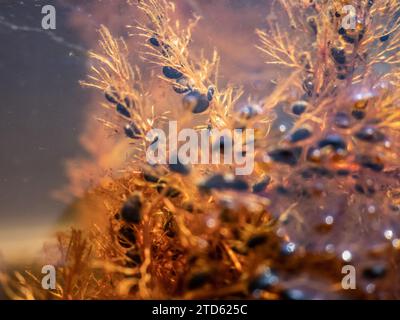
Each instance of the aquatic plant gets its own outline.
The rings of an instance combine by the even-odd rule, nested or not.
[[[100,119],[107,128],[127,137],[135,153],[123,176],[94,190],[102,199],[109,213],[108,228],[88,227],[90,243],[81,239],[81,233],[73,232],[70,242],[60,245],[61,252],[68,252],[60,266],[63,276],[54,298],[186,298],[251,298],[274,299],[343,298],[395,298],[399,296],[397,270],[400,246],[399,131],[400,125],[399,28],[400,6],[395,0],[322,1],[280,0],[273,3],[266,30],[256,30],[261,42],[257,45],[267,64],[280,67],[289,75],[278,80],[275,90],[259,102],[242,105],[243,90],[219,84],[219,56],[215,50],[209,59],[203,54],[195,58],[190,49],[192,34],[200,18],[195,17],[185,25],[173,18],[175,3],[164,0],[147,0],[136,3],[148,20],[128,28],[134,36],[143,39],[143,58],[157,67],[159,78],[171,86],[170,95],[180,95],[183,104],[170,106],[170,110],[179,108],[180,119],[171,118],[171,113],[161,109],[165,104],[154,99],[143,84],[140,70],[128,63],[129,53],[125,40],[114,38],[106,27],[100,29],[100,51],[89,53],[94,65],[83,86],[95,88],[105,96],[103,107],[110,110],[107,119]],[[254,144],[255,169],[249,176],[234,176],[236,164],[224,165],[149,165],[146,160],[146,149],[159,142],[157,137],[148,138],[146,132],[166,125],[167,120],[177,120],[179,128],[210,129],[253,128],[255,132],[254,141],[242,141],[243,145]],[[357,271],[357,289],[345,290],[341,287],[342,267],[348,264],[354,265]],[[343,6],[349,4],[356,8],[356,28],[343,28]],[[276,110],[282,106],[294,124],[290,127],[281,123]],[[33,297],[39,291],[25,281],[19,285]]]

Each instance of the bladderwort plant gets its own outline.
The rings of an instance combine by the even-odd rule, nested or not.
[[[195,17],[185,24],[173,18],[177,2],[162,0],[134,1],[147,19],[129,27],[132,36],[144,39],[142,59],[158,68],[159,80],[171,85],[170,94],[180,98],[179,119],[171,118],[171,112],[158,110],[165,102],[154,98],[143,83],[140,70],[128,62],[129,49],[124,40],[114,38],[106,27],[100,28],[100,51],[89,53],[93,63],[89,77],[82,85],[96,89],[105,96],[104,106],[110,113],[101,123],[130,141],[135,154],[123,176],[115,177],[109,184],[99,186],[91,192],[107,210],[109,222],[105,227],[95,223],[82,232],[60,236],[59,250],[63,258],[59,264],[57,289],[45,295],[28,276],[17,275],[20,281],[2,280],[12,298],[37,298],[74,299],[103,298],[139,299],[156,298],[184,298],[328,299],[341,298],[386,299],[399,297],[399,279],[396,271],[399,262],[400,238],[399,133],[400,123],[399,30],[400,4],[394,0],[315,1],[303,0],[280,0],[272,2],[265,30],[255,30],[260,40],[257,46],[267,65],[282,70],[274,90],[258,101],[245,104],[246,92],[229,85],[222,86],[219,77],[219,56],[217,51],[196,58],[190,47],[193,31],[201,18]],[[173,163],[147,164],[146,151],[159,142],[159,137],[147,133],[164,127],[168,121],[176,121],[178,131],[191,128],[197,132],[206,129],[229,130],[254,129],[253,140],[241,139],[244,152],[248,144],[254,147],[254,170],[248,175],[235,175],[238,163],[200,164]],[[355,289],[345,290],[340,286],[344,265],[355,266],[358,284]],[[352,5],[356,10],[356,27],[351,29],[342,28],[344,5]],[[274,128],[281,123],[278,112],[282,107],[293,124],[280,132]],[[177,139],[176,149],[165,143],[166,153],[178,150],[179,143]],[[94,222],[99,218],[92,212]]]

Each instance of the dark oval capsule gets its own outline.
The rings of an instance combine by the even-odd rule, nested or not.
[[[293,114],[297,115],[301,115],[302,114],[306,111],[308,104],[306,101],[298,101],[292,105],[291,109],[293,113]]]
[[[347,113],[343,112],[337,112],[335,116],[335,125],[340,128],[345,129],[349,128],[351,124],[351,120]]]
[[[189,80],[185,77],[183,77],[181,78],[176,80],[176,84],[173,87],[174,91],[179,94],[183,94],[189,92],[190,90]]]
[[[189,280],[187,285],[190,290],[198,289],[204,286],[210,279],[211,278],[210,273],[205,271],[206,272],[200,272],[193,274]]]
[[[243,180],[239,178],[226,178],[225,176],[218,174],[215,175],[208,178],[203,182],[199,185],[199,188],[205,191],[208,191],[213,189],[218,190],[230,189],[233,190],[241,192],[242,191],[247,191],[249,187],[246,181]]]
[[[265,244],[267,241],[267,236],[264,234],[257,234],[259,235],[255,235],[249,238],[247,242],[247,247],[251,248],[252,249],[258,246]]]
[[[346,42],[350,44],[354,44],[356,41],[356,39],[355,38],[350,36],[346,34],[342,36],[342,39]]]
[[[349,35],[348,34],[345,28],[341,27],[338,31],[339,35],[340,34],[342,39],[346,42],[350,44],[354,44],[356,40],[355,38]]]
[[[324,139],[319,142],[318,145],[319,148],[323,148],[329,146],[335,149],[335,150],[339,150],[340,149],[345,150],[347,149],[347,145],[346,143],[340,135],[334,134],[330,134],[332,135],[329,135]]]
[[[163,180],[160,180],[156,188],[158,193],[162,193],[167,185],[167,182]]]
[[[178,189],[174,188],[175,187],[168,186],[167,182],[163,180],[161,180],[157,186],[156,188],[158,193],[163,193],[164,191],[165,190],[165,196],[169,198],[174,198],[178,197],[181,193]],[[166,191],[165,189],[166,188]]]
[[[116,107],[117,112],[123,116],[129,118],[131,117],[131,115],[127,108],[122,104],[120,103],[118,103]]]
[[[126,251],[126,255],[129,259],[129,262],[132,262],[128,265],[131,267],[134,267],[140,265],[142,262],[142,258],[140,252],[135,248],[136,249],[132,249],[127,252]]]
[[[390,210],[391,210],[395,212],[399,212],[400,210],[400,205],[394,205],[392,204],[389,206]]]
[[[239,178],[236,178],[232,180],[226,180],[226,188],[229,189],[237,191],[247,191],[249,187],[246,181],[243,180]]]
[[[356,131],[355,137],[360,140],[371,143],[375,143],[384,141],[386,136],[377,129],[371,126],[361,128],[357,133]]]
[[[265,191],[266,187],[267,188],[271,181],[271,177],[268,176],[264,178],[264,179],[257,183],[253,185],[253,193],[259,193]]]
[[[317,35],[318,31],[318,28],[316,18],[313,16],[307,18],[307,22],[314,34],[315,35]]]
[[[171,171],[177,173],[184,175],[188,175],[190,172],[190,168],[186,165],[182,164],[179,159],[179,157],[177,157],[177,162],[175,163],[170,163],[168,166]]]
[[[121,237],[118,237],[118,242],[120,246],[127,249],[127,248],[131,248],[132,246],[132,244],[126,240]]]
[[[382,278],[387,274],[387,267],[383,264],[375,264],[377,265],[370,266],[363,270],[363,277],[372,280]]]
[[[374,159],[373,157],[366,155],[358,155],[356,158],[356,162],[360,164],[360,165],[364,167],[372,170],[376,172],[380,172],[383,171],[384,167],[384,166],[381,161],[380,162],[378,158]]]
[[[333,173],[328,169],[324,167],[314,167],[309,169],[317,175],[317,176],[324,177],[333,178]]]
[[[284,149],[277,149],[270,152],[268,154],[271,159],[276,162],[282,163],[293,166],[297,164],[301,155],[302,151],[302,147],[294,147],[296,148]]]
[[[364,162],[362,165],[367,168],[372,170],[376,172],[380,172],[383,171],[384,167],[384,165],[380,163],[374,162]]]
[[[360,178],[359,174],[355,173],[354,174],[353,172],[352,177],[354,180],[358,180]]]
[[[364,111],[360,110],[353,110],[352,113],[353,118],[355,118],[357,120],[361,120],[365,118],[366,114]]]
[[[128,109],[130,108],[134,108],[135,106],[135,105],[134,101],[130,100],[130,98],[129,97],[125,97],[124,101],[125,105]]]
[[[216,174],[208,178],[198,186],[202,189],[208,190],[217,189],[217,190],[224,189],[226,186],[226,182],[224,176],[220,174]]]
[[[156,176],[148,173],[143,173],[143,177],[145,181],[153,183],[156,183],[161,179]]]
[[[183,77],[183,73],[182,73],[178,70],[172,67],[166,66],[164,66],[162,70],[164,76],[170,79],[178,79],[182,77]]]
[[[193,203],[189,202],[184,202],[182,206],[183,209],[191,213],[195,212],[194,211],[194,207]]]
[[[339,169],[341,170],[337,170],[336,174],[339,176],[341,176],[346,177],[344,176],[349,176],[351,172],[349,170],[343,169]]]
[[[279,194],[285,196],[289,195],[290,194],[290,190],[284,186],[282,185],[278,185],[277,187],[276,185],[275,191]]]
[[[118,238],[121,245],[122,245],[122,243],[129,245],[127,246],[129,247],[136,243],[136,237],[134,231],[131,227],[125,225],[120,228],[118,232]]]
[[[252,279],[251,279],[249,283],[248,288],[251,293],[258,290],[269,290],[279,282],[279,278],[274,271],[269,268],[265,268],[267,269],[263,271]]]
[[[207,93],[207,97],[208,101],[210,101],[211,102],[214,96],[215,92],[215,88],[212,86],[211,85],[208,89]]]
[[[343,35],[347,33],[346,32],[345,28],[342,27],[338,29],[338,33],[339,35]]]
[[[365,190],[363,186],[359,184],[355,184],[355,189],[358,193],[363,194],[365,194]]]
[[[290,142],[294,143],[308,139],[313,134],[309,130],[305,128],[303,128],[296,130],[290,137]]]
[[[384,42],[388,40],[390,36],[390,34],[388,34],[381,36],[380,39],[381,42]]]
[[[166,192],[165,195],[166,197],[170,198],[174,198],[178,197],[181,193],[179,190],[173,187],[168,187]]]
[[[198,92],[199,91],[192,91],[186,95],[183,99],[183,105],[186,110],[190,110],[192,113],[197,114],[201,113],[207,110],[209,106],[209,102],[207,96]]]
[[[138,195],[133,195],[126,201],[121,210],[121,216],[123,220],[129,223],[138,224],[141,220],[141,216],[142,204],[141,197]]]
[[[125,135],[129,138],[134,139],[139,139],[141,135],[141,131],[140,130],[134,123],[129,123],[131,124],[127,124],[124,128]]]
[[[149,43],[155,47],[159,47],[160,45],[160,43],[156,37],[152,37],[149,39]]]
[[[119,98],[118,94],[115,90],[111,89],[105,92],[105,97],[107,101],[113,104],[118,104],[119,102]]]
[[[340,64],[344,64],[346,63],[346,59],[345,50],[341,48],[337,48],[333,47],[332,49],[331,47],[331,53],[332,57],[336,63]]]

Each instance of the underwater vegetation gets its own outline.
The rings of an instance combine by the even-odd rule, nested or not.
[[[400,275],[397,271],[400,260],[400,74],[398,69],[400,62],[400,4],[394,0],[315,1],[303,0],[279,0],[273,3],[266,30],[255,30],[259,37],[258,49],[266,64],[281,68],[286,76],[277,80],[274,91],[261,99],[243,104],[244,90],[220,83],[219,70],[220,57],[215,50],[210,58],[190,52],[190,43],[200,16],[184,23],[173,18],[176,3],[163,0],[141,0],[130,4],[140,8],[147,20],[128,27],[132,36],[140,37],[143,44],[141,52],[131,52],[123,39],[114,37],[104,25],[100,30],[100,50],[89,54],[93,64],[83,87],[94,88],[104,96],[103,107],[108,110],[108,117],[100,120],[106,129],[128,138],[135,157],[130,158],[123,176],[93,190],[108,211],[106,227],[96,226],[96,212],[86,230],[59,235],[57,289],[44,293],[32,272],[1,280],[11,298],[64,299],[157,299],[172,298],[195,299],[394,299],[400,297]],[[254,130],[254,141],[242,141],[245,151],[248,144],[254,145],[254,169],[250,175],[235,176],[236,164],[199,164],[149,165],[146,159],[146,150],[159,142],[157,137],[150,138],[145,134],[153,129],[163,127],[171,120],[177,121],[179,128],[231,130],[249,128]],[[141,71],[129,62],[132,56],[141,57],[158,71],[158,80],[170,84],[170,94],[180,96],[181,104],[166,107],[164,102],[153,98],[142,81]],[[342,287],[342,267],[352,265],[356,271],[356,288],[347,290]],[[343,29],[343,6],[351,4],[356,10],[356,29]],[[293,121],[292,127],[281,124],[277,112],[281,107]],[[171,117],[171,110],[178,111],[179,119]],[[223,154],[224,141],[218,146]]]

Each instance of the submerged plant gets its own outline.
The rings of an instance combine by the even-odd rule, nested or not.
[[[222,86],[219,77],[219,56],[215,50],[209,60],[203,53],[198,59],[190,51],[191,35],[200,18],[196,17],[185,26],[173,18],[175,3],[164,0],[146,0],[137,3],[148,20],[128,28],[144,42],[142,57],[157,66],[159,78],[171,85],[170,95],[181,95],[181,106],[172,105],[170,110],[179,108],[180,119],[174,119],[143,85],[140,70],[128,63],[128,48],[124,40],[114,38],[105,26],[100,29],[100,52],[89,53],[94,63],[89,77],[82,85],[96,88],[105,96],[104,107],[110,110],[108,118],[101,120],[107,127],[130,139],[134,157],[123,175],[107,185],[96,188],[95,192],[103,201],[109,213],[108,231],[89,227],[92,246],[85,279],[72,281],[66,273],[56,298],[260,298],[264,299],[361,298],[395,298],[399,296],[397,269],[400,246],[400,190],[399,133],[400,125],[399,28],[400,6],[396,0],[321,1],[281,0],[273,2],[267,30],[256,30],[261,42],[257,46],[269,65],[276,65],[289,75],[278,81],[274,91],[265,95],[261,102],[242,104],[245,92],[230,85]],[[178,129],[191,127],[197,130],[250,128],[255,130],[254,141],[242,141],[243,145],[254,144],[255,169],[249,176],[235,176],[235,164],[204,165],[200,164],[148,165],[145,151],[159,143],[158,137],[148,138],[147,131],[165,126],[167,120],[178,120]],[[357,288],[345,291],[341,285],[342,267],[349,264],[357,269]],[[342,6],[352,4],[356,10],[356,29],[344,29]],[[281,123],[276,111],[282,106],[294,124],[289,127]],[[72,245],[77,242],[75,232],[71,240]]]

